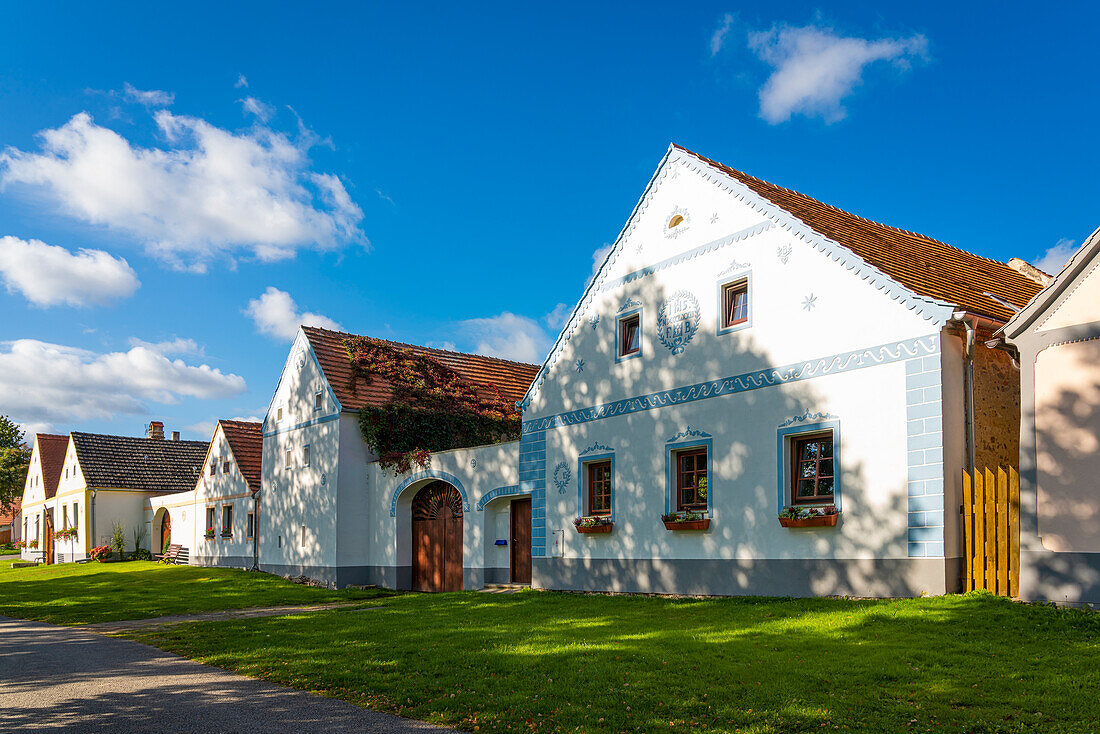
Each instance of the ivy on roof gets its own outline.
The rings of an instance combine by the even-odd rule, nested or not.
[[[342,341],[352,365],[349,389],[354,390],[359,379],[369,383],[380,379],[390,384],[392,393],[391,399],[382,406],[365,406],[360,409],[359,422],[364,441],[377,456],[382,467],[400,473],[408,472],[414,464],[427,467],[432,452],[517,440],[521,432],[521,419],[512,402],[505,399],[495,385],[474,385],[430,356],[377,339],[357,335]]]

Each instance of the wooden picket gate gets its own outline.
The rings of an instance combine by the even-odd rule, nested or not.
[[[1020,495],[1019,475],[1016,469],[999,467],[996,472],[988,468],[970,473],[963,470],[963,502],[962,511],[964,546],[966,561],[964,585],[965,590],[985,589],[1000,595],[1014,597],[1019,595],[1020,535],[1019,513]]]

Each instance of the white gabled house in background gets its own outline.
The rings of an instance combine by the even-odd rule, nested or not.
[[[961,469],[972,464],[1014,463],[1018,388],[1007,355],[973,347],[1038,292],[1040,284],[1008,265],[975,256],[921,235],[872,222],[672,146],[524,398],[519,490],[533,496],[533,584],[541,588],[673,593],[896,596],[957,590],[962,555],[958,513]],[[806,510],[839,507],[835,526],[781,527],[778,516],[790,507]],[[573,521],[594,515],[604,533],[578,532]]]
[[[25,560],[49,557],[52,551],[52,536],[47,532],[54,527],[58,515],[56,495],[59,481],[63,472],[64,461],[69,441],[68,436],[39,433],[35,435],[30,463],[21,502],[20,519],[21,526],[19,535],[24,544],[20,556]],[[79,514],[73,513],[69,527],[79,527]],[[70,517],[66,508],[62,521]]]
[[[207,449],[196,484],[188,491],[146,499],[146,515],[153,538],[152,546],[155,553],[163,552],[171,544],[176,544],[187,550],[184,556],[191,565],[211,565],[250,568],[256,566],[256,513],[261,482],[262,424],[258,422],[219,420]]]
[[[1020,432],[1020,598],[1047,599],[1062,602],[1100,602],[1100,387],[1100,229],[1090,236],[1053,280],[1000,330],[1018,359],[1021,371],[1022,410]]]

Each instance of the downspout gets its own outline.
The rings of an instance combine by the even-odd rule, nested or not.
[[[258,541],[259,539],[259,521],[260,517],[259,508],[259,498],[260,492],[258,489],[252,496],[254,502],[253,517],[253,564],[250,571],[259,571]]]
[[[965,330],[964,375],[965,405],[965,425],[967,441],[967,466],[973,473],[976,463],[974,413],[974,352],[976,337],[976,327],[971,321],[967,320],[965,313],[959,313]]]
[[[95,501],[98,489],[94,487],[91,491],[91,500],[89,504],[89,536],[88,541],[91,545],[91,547],[95,547]]]

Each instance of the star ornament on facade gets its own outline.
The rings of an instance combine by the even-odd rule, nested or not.
[[[710,218],[710,223],[713,224],[717,223],[719,218],[717,213],[713,213]]]
[[[811,293],[802,301],[802,305],[803,309],[809,311],[814,309],[816,305],[817,297]]]
[[[577,359],[575,362],[576,371],[579,373],[582,372],[585,365],[585,361],[581,359]]]

